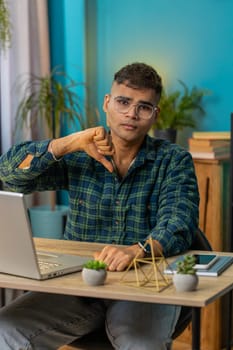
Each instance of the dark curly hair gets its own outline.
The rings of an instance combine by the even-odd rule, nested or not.
[[[124,84],[130,87],[135,88],[141,88],[152,89],[155,91],[156,95],[161,96],[162,88],[162,80],[154,68],[144,63],[134,62],[136,63],[129,64],[123,67],[117,72],[115,73],[114,77],[114,81],[119,84]]]

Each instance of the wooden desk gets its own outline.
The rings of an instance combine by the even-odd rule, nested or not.
[[[108,272],[107,280],[105,285],[96,287],[86,286],[82,280],[80,273],[75,273],[64,276],[42,281],[33,280],[4,274],[0,274],[0,287],[44,292],[51,293],[56,293],[68,295],[87,296],[91,297],[138,301],[156,303],[162,303],[174,305],[184,305],[194,307],[197,312],[195,315],[199,317],[200,308],[209,304],[231,291],[233,288],[233,266],[219,277],[200,277],[199,285],[197,290],[193,292],[177,293],[172,285],[168,287],[161,292],[156,292],[155,287],[139,287],[120,282],[123,272]],[[59,251],[66,253],[84,255],[90,255],[95,251],[100,250],[103,245],[99,244],[46,239],[42,238],[34,238],[35,242],[38,249],[42,250],[46,250],[54,252]],[[195,345],[192,350],[199,350],[201,346]],[[133,274],[133,271],[128,272]]]

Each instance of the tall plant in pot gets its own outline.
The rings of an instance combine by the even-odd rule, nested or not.
[[[178,81],[181,86],[181,89],[176,89],[175,91],[169,92],[163,89],[161,98],[159,103],[160,111],[158,118],[152,127],[153,132],[155,137],[167,139],[175,143],[178,130],[182,130],[187,127],[191,127],[192,128],[196,127],[196,121],[195,117],[201,117],[205,115],[205,111],[203,105],[203,97],[210,93],[206,90],[193,87],[190,90],[187,86],[183,81],[179,80]]]
[[[63,122],[70,125],[79,123],[81,129],[87,126],[83,116],[83,111],[82,100],[75,89],[85,84],[78,83],[57,67],[46,76],[40,76],[33,74],[28,74],[25,78],[18,81],[17,88],[23,92],[21,101],[19,103],[16,114],[16,130],[24,125],[31,127],[36,124],[45,125],[49,138],[55,138],[60,136],[60,127]],[[50,194],[50,205],[34,207],[29,209],[30,216],[32,224],[32,228],[34,236],[44,236],[54,238],[62,238],[64,228],[64,224],[69,208],[66,206],[60,206],[56,204],[56,192],[52,191]]]

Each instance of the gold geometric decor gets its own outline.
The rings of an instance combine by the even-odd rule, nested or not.
[[[131,285],[134,285],[138,287],[155,287],[155,292],[159,292],[167,287],[172,284],[172,280],[170,276],[163,274],[164,269],[169,265],[167,261],[159,247],[157,245],[157,250],[160,256],[155,256],[154,251],[153,244],[153,240],[151,236],[149,238],[141,249],[144,250],[149,244],[151,253],[151,257],[143,258],[138,258],[139,252],[136,256],[126,270],[121,279],[121,282]],[[134,269],[135,274],[129,273],[130,269]]]

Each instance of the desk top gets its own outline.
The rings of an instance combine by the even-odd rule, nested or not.
[[[101,298],[127,300],[147,302],[160,303],[201,307],[209,304],[233,289],[233,265],[218,277],[199,277],[199,284],[197,290],[192,292],[186,292],[178,293],[172,284],[158,293],[155,286],[147,285],[138,288],[135,277],[135,284],[120,281],[125,272],[108,272],[107,280],[105,285],[95,287],[86,285],[82,280],[81,273],[79,272],[43,281],[40,281],[3,274],[0,274],[0,287],[24,290],[38,291],[50,293],[56,293],[70,295],[85,296]],[[102,244],[68,241],[39,238],[34,239],[37,249],[43,250],[82,255],[89,255],[96,251],[101,250]],[[135,275],[135,270],[128,271],[130,281]]]

